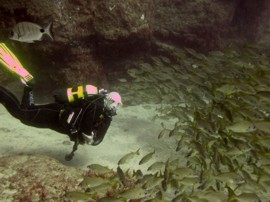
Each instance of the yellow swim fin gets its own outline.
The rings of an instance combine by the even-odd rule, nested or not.
[[[22,78],[22,80],[28,83],[33,79],[34,79],[32,75],[24,68],[17,58],[12,52],[4,43],[0,43],[0,62],[12,72],[18,75]]]

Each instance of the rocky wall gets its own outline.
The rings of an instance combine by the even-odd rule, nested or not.
[[[96,0],[92,1],[84,0],[50,0],[46,1],[32,0],[15,1],[1,0],[0,9],[1,24],[0,41],[7,43],[12,49],[21,53],[32,71],[41,76],[40,80],[52,79],[52,83],[74,85],[81,83],[91,82],[98,85],[106,85],[107,81],[106,77],[108,73],[121,68],[123,59],[131,60],[138,55],[144,56],[156,51],[158,43],[163,43],[178,47],[188,47],[205,52],[209,50],[222,48],[233,42],[255,42],[268,43],[269,33],[269,2],[265,0],[258,1],[246,0],[231,1],[219,0],[147,0],[143,1],[121,0]],[[10,29],[17,23],[23,21],[30,21],[44,26],[53,21],[52,32],[55,40],[45,37],[41,43],[27,44],[9,40],[8,35]]]

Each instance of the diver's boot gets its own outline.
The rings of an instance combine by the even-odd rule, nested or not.
[[[33,92],[31,87],[26,86],[25,85],[24,90],[21,102],[21,106],[22,108],[26,108],[26,109],[32,106],[34,106],[35,102],[34,104],[34,97]]]
[[[29,106],[34,106],[34,98],[33,91],[29,92]]]
[[[19,76],[28,86],[29,84],[27,83],[29,83],[34,79],[32,75],[24,68],[17,58],[12,52],[4,43],[0,43],[0,62],[12,72]]]

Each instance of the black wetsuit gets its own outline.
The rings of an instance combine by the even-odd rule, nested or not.
[[[102,141],[110,125],[112,119],[110,114],[104,107],[104,95],[95,95],[88,100],[81,100],[76,103],[71,104],[67,103],[54,103],[42,105],[35,105],[31,102],[30,97],[32,89],[25,86],[23,97],[21,103],[18,100],[10,91],[0,86],[0,101],[12,116],[18,119],[24,124],[40,128],[48,128],[61,133],[69,135],[70,139],[74,141],[78,140],[81,145],[85,143],[81,133],[89,134],[95,133],[94,142],[92,145],[97,145]]]

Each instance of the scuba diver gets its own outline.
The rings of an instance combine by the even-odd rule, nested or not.
[[[69,161],[73,158],[74,154],[79,144],[83,144],[98,145],[103,139],[110,125],[112,118],[116,113],[117,108],[122,104],[121,96],[116,92],[109,92],[103,89],[99,89],[95,86],[91,85],[80,86],[69,88],[66,90],[57,90],[54,96],[56,102],[42,105],[38,105],[34,104],[32,88],[34,84],[34,78],[21,64],[14,54],[9,50],[5,44],[0,43],[0,62],[11,71],[19,76],[24,84],[24,91],[21,102],[19,102],[16,96],[8,90],[0,86],[0,101],[11,115],[19,120],[24,124],[40,128],[48,128],[63,134],[67,134],[72,142],[74,141],[73,151],[64,158]]]

